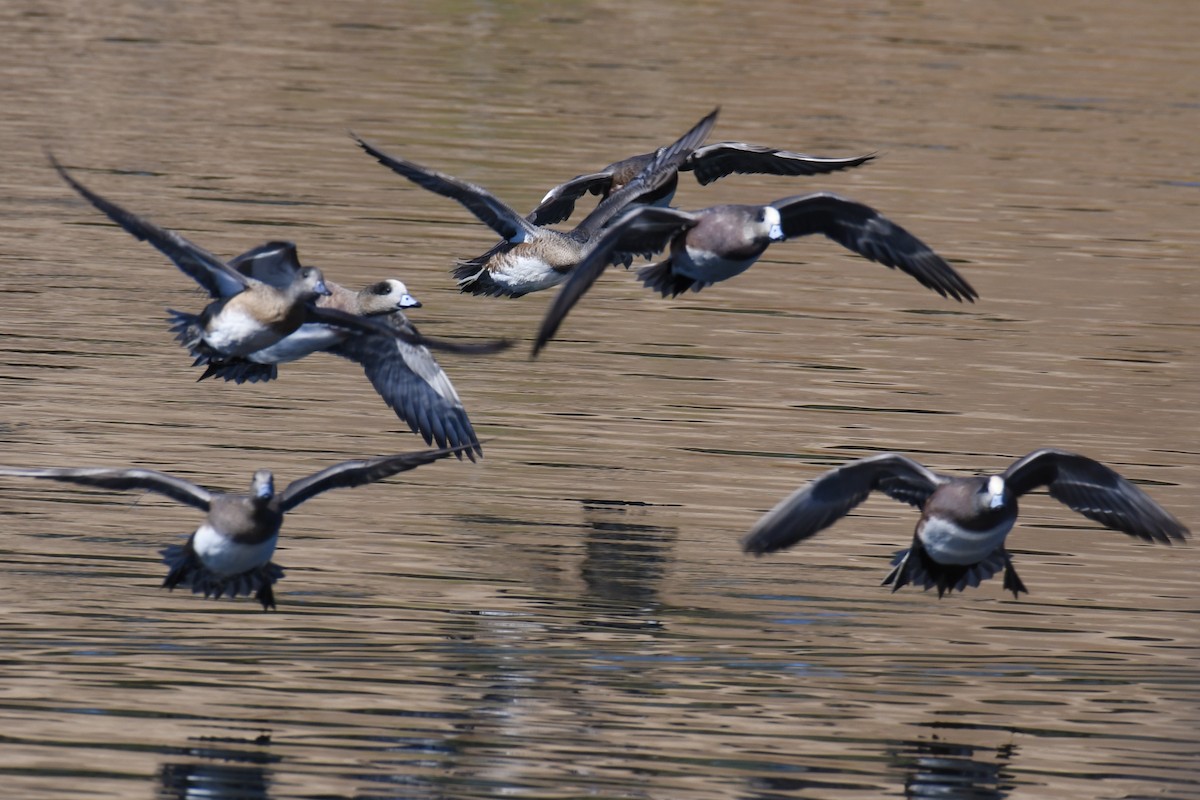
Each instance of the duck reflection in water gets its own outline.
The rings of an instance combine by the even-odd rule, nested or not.
[[[676,528],[645,524],[629,519],[651,506],[643,503],[607,500],[582,500],[586,530],[584,558],[580,566],[580,572],[590,595],[621,606],[634,613],[641,613],[658,608],[660,588],[678,532]]]
[[[199,738],[196,745],[178,749],[178,755],[202,761],[175,761],[162,763],[158,771],[159,791],[157,795],[162,800],[270,800],[271,772],[266,765],[281,762],[281,757],[266,750],[271,738],[265,734],[252,740],[229,738]],[[247,745],[245,749],[234,745]]]
[[[1018,749],[1014,744],[1007,744],[994,748],[956,744],[941,740],[935,735],[932,740],[905,742],[891,753],[891,760],[905,772],[904,797],[918,800],[1003,800],[1016,786],[1008,768]],[[990,754],[991,758],[983,759],[978,756]]]

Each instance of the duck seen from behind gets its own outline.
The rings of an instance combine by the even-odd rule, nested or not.
[[[461,291],[476,294],[517,297],[554,286],[563,281],[589,250],[593,240],[603,228],[633,200],[656,189],[672,177],[689,154],[701,144],[715,122],[718,112],[714,110],[674,143],[660,150],[629,183],[605,199],[570,232],[562,232],[536,224],[481,187],[388,154],[355,135],[355,140],[362,149],[385,166],[426,189],[459,202],[504,239],[484,254],[460,263],[454,273]]]
[[[181,478],[149,469],[67,468],[34,468],[0,467],[0,475],[53,480],[113,491],[143,490],[160,494],[205,512],[206,518],[182,546],[172,545],[162,551],[169,572],[162,585],[170,590],[180,585],[211,598],[254,594],[265,610],[276,607],[272,586],[284,573],[272,560],[285,514],[312,497],[331,489],[362,486],[452,455],[459,448],[448,448],[342,462],[290,483],[282,492],[276,493],[271,471],[256,470],[247,494],[213,492]]]
[[[860,256],[902,271],[941,296],[971,302],[979,295],[969,283],[922,241],[869,206],[829,193],[821,192],[784,198],[765,205],[718,205],[695,212],[649,206],[633,207],[612,222],[564,284],[547,311],[535,341],[534,356],[553,337],[565,316],[610,264],[619,263],[621,254],[669,252],[666,259],[637,271],[644,285],[666,297],[700,289],[736,276],[754,265],[772,243],[820,233]]]
[[[766,174],[782,176],[807,176],[829,173],[859,166],[875,158],[874,154],[841,158],[819,157],[741,142],[727,141],[708,144],[697,148],[684,159],[677,172],[655,190],[634,199],[635,203],[665,207],[672,201],[678,185],[678,172],[692,172],[700,185],[706,185],[733,174]],[[558,223],[570,217],[578,200],[588,193],[605,198],[631,181],[654,157],[656,153],[646,153],[615,162],[597,172],[580,175],[551,189],[527,218],[536,224],[543,225]]]
[[[888,453],[854,461],[829,471],[784,499],[756,523],[742,542],[743,551],[759,555],[791,547],[837,522],[876,490],[921,510],[911,547],[896,554],[892,570],[882,582],[894,591],[909,583],[938,590],[938,595],[975,586],[1003,569],[1003,587],[1015,596],[1028,591],[1018,575],[1004,544],[1018,517],[1018,497],[1045,486],[1051,497],[1104,526],[1142,540],[1168,544],[1186,539],[1190,531],[1144,492],[1107,466],[1088,457],[1058,449],[1042,448],[1018,460],[997,476],[957,477],[936,473],[904,455]]]

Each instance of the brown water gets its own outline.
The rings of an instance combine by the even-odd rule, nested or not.
[[[623,273],[604,276],[537,363],[522,348],[491,359],[442,358],[488,448],[482,464],[439,463],[371,488],[325,494],[288,517],[277,613],[162,591],[157,549],[193,529],[197,515],[162,498],[71,491],[63,485],[4,479],[1,486],[0,793],[3,797],[430,798],[497,797],[879,798],[1190,798],[1200,796],[1200,650],[1197,547],[1145,546],[1094,526],[1043,495],[1029,498],[1010,544],[1031,595],[1014,602],[995,580],[953,598],[879,588],[891,552],[908,544],[916,514],[878,498],[833,529],[789,553],[757,560],[740,555],[735,542],[777,499],[830,466],[877,451],[901,450],[943,471],[997,470],[1042,444],[1078,449],[1116,466],[1194,528],[1200,519],[1198,254],[1200,250],[1200,18],[1193,3],[691,3],[45,2],[0,7],[0,126],[7,190],[0,199],[0,251],[6,292],[0,316],[0,462],[24,465],[147,464],[217,488],[241,489],[258,466],[286,481],[340,460],[420,447],[351,365],[323,355],[290,366],[269,386],[202,385],[164,327],[164,307],[200,308],[204,297],[159,254],[111,226],[55,178],[41,151],[48,146],[92,188],[228,257],[268,238],[296,239],[303,257],[350,286],[398,275],[426,305],[413,316],[431,335],[531,337],[550,294],[509,301],[458,295],[446,271],[495,239],[459,207],[386,172],[352,146],[350,128],[397,153],[487,186],[518,207],[531,207],[554,182],[670,141],[715,104],[723,108],[715,135],[829,155],[882,154],[862,170],[810,180],[739,176],[705,188],[684,179],[676,202],[686,209],[828,188],[874,205],[946,255],[983,295],[974,307],[943,301],[908,278],[813,239],[776,246],[745,276],[672,302],[654,298]]]

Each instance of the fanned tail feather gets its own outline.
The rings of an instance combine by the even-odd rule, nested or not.
[[[637,276],[646,287],[658,292],[664,297],[675,297],[689,290],[696,291],[712,284],[674,273],[671,268],[670,259],[637,270]]]
[[[268,382],[277,378],[278,373],[277,364],[262,364],[244,360],[214,361],[205,359],[207,366],[205,372],[199,377],[198,381],[210,378],[218,378],[238,384],[247,383]]]
[[[489,270],[477,259],[460,262],[452,273],[456,280],[460,292],[486,296],[501,296],[516,297],[523,296],[523,292],[515,292],[509,287],[498,282],[493,279]]]
[[[168,308],[168,319],[171,331],[176,334],[175,339],[197,359],[193,365],[209,364],[213,354],[203,341],[203,329],[200,316]]]
[[[170,569],[162,585],[171,591],[178,586],[190,587],[193,594],[202,594],[207,598],[218,598],[225,596],[232,598],[253,593],[262,605],[264,611],[275,608],[272,585],[285,575],[283,571],[277,564],[270,562],[237,575],[223,577],[217,576],[206,569],[189,546],[172,545],[160,550],[164,562]]]
[[[908,583],[919,586],[925,591],[936,586],[939,598],[949,592],[962,591],[969,587],[978,587],[980,583],[992,577],[999,571],[1004,570],[1004,588],[1019,596],[1020,592],[1027,590],[1012,567],[1011,560],[1004,548],[998,548],[978,563],[969,565],[951,565],[941,564],[933,560],[919,542],[914,542],[913,547],[897,552],[892,561],[893,568],[880,585],[891,586],[893,593]]]

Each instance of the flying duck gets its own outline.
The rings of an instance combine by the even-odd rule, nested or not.
[[[978,295],[968,282],[919,239],[866,205],[829,193],[821,192],[784,198],[765,205],[720,205],[693,212],[650,206],[633,207],[612,222],[581,261],[548,309],[534,345],[534,356],[550,340],[571,308],[608,266],[634,254],[659,252],[669,248],[668,258],[637,271],[644,285],[664,296],[676,296],[689,289],[695,291],[738,275],[754,264],[772,243],[819,233],[866,258],[903,271],[944,297],[973,302]]]
[[[523,216],[481,187],[387,154],[358,137],[354,137],[359,146],[385,166],[423,187],[460,203],[505,239],[482,255],[460,263],[453,273],[461,291],[475,294],[517,297],[556,285],[562,281],[588,251],[598,232],[633,200],[656,189],[673,176],[683,161],[705,138],[715,121],[718,111],[714,110],[672,145],[661,149],[630,182],[603,201],[570,232],[562,232],[544,227]]]
[[[731,174],[767,174],[785,176],[806,176],[828,173],[858,166],[875,158],[874,154],[844,158],[816,157],[743,142],[726,141],[708,144],[695,149],[678,168],[678,172],[692,171],[700,185],[706,185]],[[588,192],[606,198],[634,178],[654,157],[654,152],[635,156],[610,164],[598,172],[580,175],[550,190],[527,219],[538,225],[555,224],[568,218],[573,212],[576,201]],[[678,187],[678,174],[674,174],[654,191],[642,195],[635,202],[663,207],[669,205]]]
[[[975,586],[1004,569],[1003,587],[1017,597],[1027,591],[1003,545],[1018,517],[1018,498],[1044,485],[1052,498],[1104,526],[1143,540],[1167,544],[1187,538],[1189,530],[1145,493],[1106,465],[1079,454],[1043,447],[1018,460],[997,476],[958,477],[939,474],[900,454],[888,453],[854,461],[828,472],[790,495],[762,517],[742,541],[743,551],[759,555],[790,547],[835,523],[877,490],[921,510],[911,547],[896,554],[891,571],[882,582],[894,591],[909,583],[938,590],[938,595]]]
[[[425,345],[413,342],[427,341],[401,311],[421,306],[400,280],[382,280],[355,293],[327,280],[331,295],[319,299],[317,305],[373,320],[407,334],[406,338],[375,333],[353,334],[344,329],[315,322],[306,323],[271,347],[237,358],[208,362],[202,378],[217,377],[238,383],[268,381],[277,377],[277,366],[322,350],[358,363],[380,396],[411,429],[430,443],[443,447],[472,446],[462,452],[472,460],[483,452],[462,402],[448,376]],[[230,261],[230,265],[244,274],[268,283],[276,283],[296,267],[287,265],[293,251],[263,245]],[[488,353],[510,343],[504,341],[476,344],[443,343],[462,353]]]
[[[342,462],[291,483],[277,495],[270,470],[255,471],[248,494],[212,492],[181,478],[148,469],[64,468],[32,468],[0,467],[0,475],[54,480],[116,491],[143,490],[160,494],[203,511],[207,516],[183,546],[172,545],[161,551],[169,571],[162,585],[170,590],[180,585],[211,598],[254,594],[265,610],[276,607],[272,586],[285,573],[272,559],[285,513],[311,498],[330,489],[362,486],[452,455],[457,447]]]
[[[391,327],[330,307],[317,308],[313,302],[320,296],[331,294],[319,268],[301,267],[292,242],[270,242],[244,254],[261,253],[291,267],[290,272],[281,272],[274,283],[249,277],[173,231],[156,226],[95,193],[77,181],[50,154],[49,161],[64,181],[105,215],[136,238],[150,243],[205,289],[214,299],[199,315],[169,310],[173,330],[181,343],[195,356],[199,364],[246,356],[275,344],[307,322],[321,323],[354,334],[370,333],[394,336],[413,344],[422,344],[436,349],[461,350],[463,346],[422,337],[411,331]],[[507,347],[508,343],[496,343],[496,349]]]

